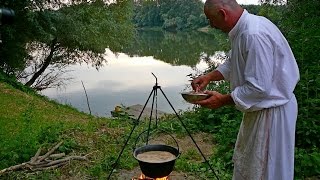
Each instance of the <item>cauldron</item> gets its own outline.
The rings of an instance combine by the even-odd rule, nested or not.
[[[135,149],[133,154],[136,159],[138,160],[140,168],[143,174],[151,178],[159,178],[167,176],[171,173],[175,164],[175,159],[180,155],[179,151],[180,150],[173,147],[167,145],[157,144],[152,144],[150,145],[146,145]],[[174,159],[170,159],[169,161],[159,163],[149,162],[142,161],[137,158],[137,155],[145,152],[149,152],[150,151],[163,151],[171,153],[177,157]]]

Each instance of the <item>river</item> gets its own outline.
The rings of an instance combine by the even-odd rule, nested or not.
[[[159,85],[172,104],[176,111],[186,111],[194,106],[184,101],[180,94],[183,91],[187,91],[191,90],[188,74],[192,73],[195,74],[204,70],[208,67],[207,61],[203,60],[209,58],[213,61],[215,52],[219,50],[219,46],[213,37],[206,34],[198,33],[172,33],[143,31],[139,33],[132,45],[123,49],[123,52],[118,53],[114,53],[107,48],[104,55],[105,63],[98,70],[89,64],[75,64],[68,67],[71,71],[66,75],[73,78],[64,88],[56,89],[46,89],[40,93],[63,104],[68,104],[83,112],[89,113],[85,92],[82,83],[83,82],[88,98],[91,111],[93,115],[107,117],[111,116],[111,111],[118,105],[127,107],[138,104],[144,105],[156,82],[155,78],[152,73],[157,77]],[[172,109],[158,88],[158,97],[157,106],[159,110],[169,113],[173,113]],[[152,99],[149,99],[148,107],[152,106]]]

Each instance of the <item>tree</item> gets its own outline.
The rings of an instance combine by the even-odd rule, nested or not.
[[[59,5],[60,9],[56,10],[48,9],[41,9],[38,11],[30,11],[25,14],[26,19],[29,24],[27,31],[22,33],[27,37],[21,43],[25,47],[20,47],[20,51],[25,53],[16,59],[22,61],[23,66],[26,59],[30,60],[26,55],[27,53],[25,48],[27,43],[37,42],[46,44],[50,52],[46,58],[41,62],[42,66],[32,76],[25,85],[31,86],[36,80],[46,69],[50,64],[59,63],[69,64],[79,62],[91,62],[97,67],[101,66],[104,60],[102,55],[107,47],[116,52],[121,50],[122,46],[129,41],[133,34],[133,26],[131,22],[132,6],[132,1],[119,0],[114,3],[107,4],[100,0],[98,0],[90,3],[79,1],[72,1],[74,4],[67,6],[59,2],[55,5]],[[10,67],[11,72],[17,72],[17,69],[22,69],[21,64],[12,64],[8,61],[3,61],[2,68]],[[4,49],[9,54],[5,54],[9,57],[13,49]],[[45,3],[37,6],[41,8],[50,6]],[[50,7],[56,7],[53,3]],[[19,40],[13,40],[13,42],[19,42]]]
[[[320,35],[319,24],[320,26],[320,13],[318,7],[320,6],[320,2],[316,0],[307,1],[305,0],[291,0],[288,6],[289,11],[285,14],[286,18],[284,21],[282,28],[288,38],[294,54],[298,62],[301,77],[298,85],[296,89],[300,110],[299,113],[299,118],[303,121],[298,121],[297,128],[297,146],[307,148],[320,147],[320,138],[319,133],[320,127],[320,123],[318,115],[320,104],[320,73],[320,59],[318,53],[320,49],[319,45]]]
[[[287,3],[289,1],[287,0],[259,0],[259,3],[262,4],[266,4],[279,5],[283,5]]]
[[[137,1],[135,4],[135,9],[134,20],[135,24],[139,27],[145,27],[156,26],[161,27],[164,29],[176,30],[195,29],[201,27],[205,24],[208,24],[204,17],[203,8],[203,2],[199,0],[167,0],[149,1]],[[194,23],[191,25],[190,23]]]
[[[300,74],[300,80],[295,91],[297,98],[299,110],[296,131],[296,147],[297,147],[295,160],[299,166],[295,167],[295,173],[298,179],[308,179],[305,177],[319,176],[320,162],[320,134],[319,136],[320,126],[319,114],[320,108],[320,63],[319,52],[320,48],[319,44],[320,40],[320,32],[319,28],[320,22],[320,14],[319,10],[320,2],[317,0],[290,0],[287,5],[288,10],[285,14],[281,28],[287,38],[298,63]]]

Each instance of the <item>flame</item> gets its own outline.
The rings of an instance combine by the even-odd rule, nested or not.
[[[168,176],[160,178],[156,178],[155,180],[169,180]]]
[[[142,173],[141,174],[137,180],[169,180],[169,177],[167,176],[159,178],[154,178],[156,179],[150,178],[146,176]],[[131,179],[134,180],[134,179],[135,178]]]

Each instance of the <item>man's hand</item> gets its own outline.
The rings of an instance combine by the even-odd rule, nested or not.
[[[191,83],[191,85],[194,91],[198,92],[199,91],[203,91],[205,88],[210,82],[210,78],[206,75],[201,75],[203,76],[200,76],[194,79]]]
[[[191,85],[194,91],[203,91],[206,87],[211,81],[219,81],[224,79],[223,75],[219,72],[219,71],[215,70],[211,72],[206,74],[207,75],[203,75],[196,78],[192,81]]]
[[[203,92],[210,95],[210,97],[209,98],[204,100],[195,102],[194,104],[197,104],[202,106],[203,107],[209,108],[212,109],[216,109],[226,105],[229,105],[234,104],[233,100],[230,94],[222,94],[216,91],[207,91]]]

